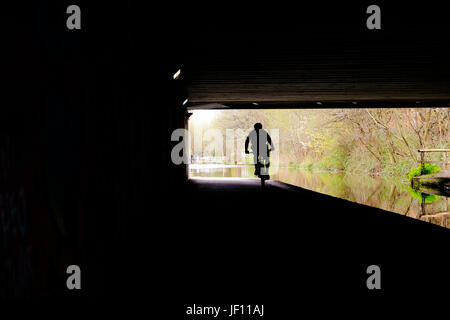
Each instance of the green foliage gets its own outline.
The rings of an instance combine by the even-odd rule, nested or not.
[[[409,186],[408,190],[411,196],[416,199],[422,202],[422,197],[425,204],[429,204],[434,202],[438,200],[439,198],[439,196],[430,194],[423,193],[410,187]]]
[[[324,167],[335,170],[345,170],[347,163],[348,155],[348,151],[344,146],[338,145],[339,146],[334,146],[331,150],[333,151],[328,153],[326,153],[328,154],[322,158],[324,159],[320,162],[324,165]]]
[[[424,163],[423,172],[423,174],[431,174],[439,172],[441,169],[437,165],[429,163]],[[421,165],[420,165],[412,169],[411,170],[408,175],[409,179],[411,179],[417,176],[420,176],[421,174]]]

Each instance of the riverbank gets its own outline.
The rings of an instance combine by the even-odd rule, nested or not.
[[[369,166],[363,163],[357,166],[354,165],[346,167],[338,166],[331,166],[326,163],[321,161],[318,162],[308,161],[302,162],[285,162],[279,163],[275,166],[282,168],[290,168],[308,171],[311,172],[325,172],[345,174],[352,174],[369,175],[374,177],[395,178],[407,179],[408,174],[412,168],[414,168],[417,164],[412,161],[403,161],[393,165],[385,165],[381,167],[370,165]],[[220,166],[253,166],[252,162],[244,162],[232,163],[228,162],[220,163],[218,162],[213,164],[209,163],[194,163],[193,166],[203,166],[207,167]]]
[[[351,174],[357,174],[387,177],[397,177],[406,178],[411,169],[417,165],[414,161],[405,160],[392,164],[386,163],[382,164],[378,164],[369,160],[366,162],[349,162],[339,165],[334,165],[328,161],[306,161],[298,163],[299,162],[290,162],[289,166],[305,170],[314,171],[320,171],[337,172]]]

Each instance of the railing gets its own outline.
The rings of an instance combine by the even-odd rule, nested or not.
[[[418,151],[420,154],[421,170],[421,174],[423,174],[424,170],[424,163],[443,163],[443,169],[446,170],[449,163],[447,159],[447,153],[450,152],[450,149],[419,149]],[[425,154],[429,152],[442,152],[444,153],[444,157],[443,161],[425,161]]]

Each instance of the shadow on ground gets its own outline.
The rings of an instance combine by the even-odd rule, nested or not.
[[[445,289],[450,284],[445,272],[450,266],[447,256],[447,246],[450,234],[448,230],[410,218],[277,182],[270,181],[266,189],[262,190],[257,179],[194,179],[189,181],[183,204],[184,210],[169,218],[171,248],[164,253],[170,263],[167,267],[172,269],[177,293],[182,301],[249,301],[284,301],[297,300],[300,292],[307,292],[310,301],[327,297],[341,298],[346,297],[400,296],[422,294],[426,290]],[[366,268],[373,264],[380,266],[382,273],[382,290],[378,292],[369,291],[366,286]],[[285,315],[294,314],[287,308]]]

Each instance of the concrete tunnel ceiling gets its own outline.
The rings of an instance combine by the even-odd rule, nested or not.
[[[450,62],[448,58],[449,44],[441,35],[429,29],[421,30],[395,30],[395,32],[349,32],[345,29],[311,33],[217,33],[212,37],[210,33],[191,41],[188,55],[182,67],[188,100],[187,108],[191,109],[240,108],[262,108],[347,106],[366,105],[375,107],[383,105],[390,106],[448,106],[450,101]]]

